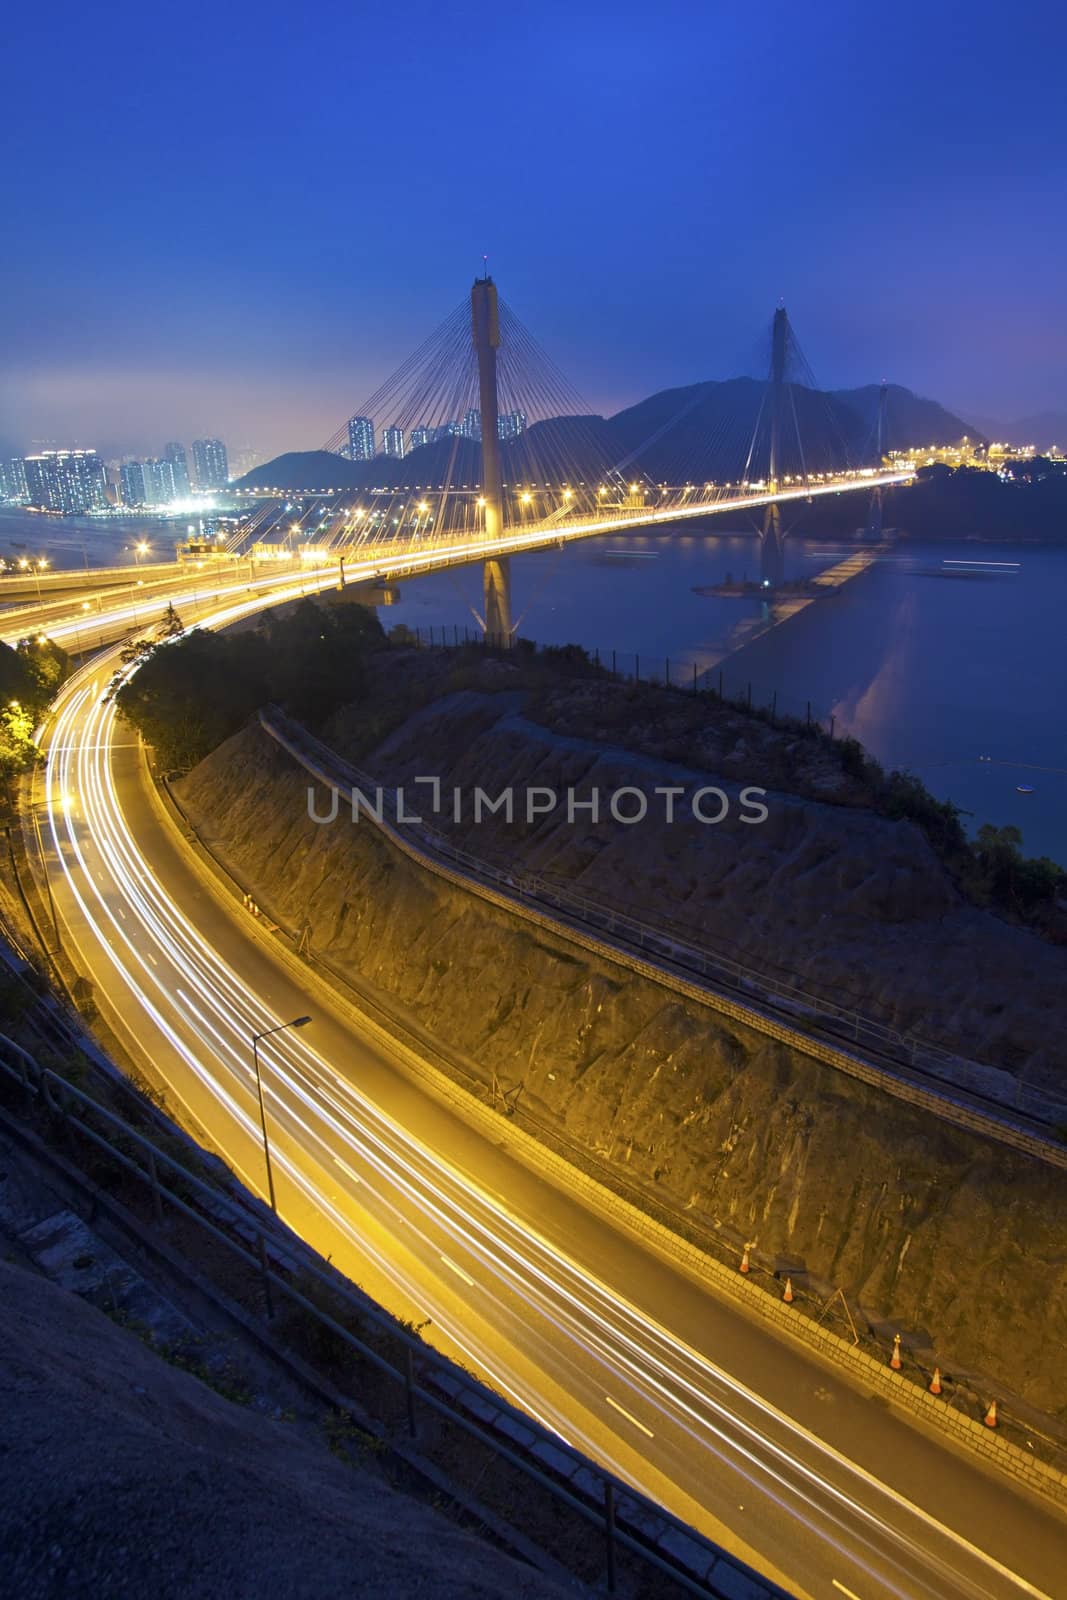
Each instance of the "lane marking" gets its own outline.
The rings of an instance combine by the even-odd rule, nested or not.
[[[859,1597],[851,1590],[834,1578],[832,1581],[833,1587],[850,1600],[859,1600]]]
[[[446,1255],[442,1253],[440,1256],[441,1261],[470,1287],[475,1287],[475,1282],[468,1274]]]
[[[339,1166],[352,1181],[357,1184],[363,1183],[361,1177],[345,1162],[339,1157],[333,1154],[332,1158],[335,1164]]]
[[[654,1437],[654,1433],[609,1395],[605,1395],[605,1401],[633,1425],[650,1438]]]

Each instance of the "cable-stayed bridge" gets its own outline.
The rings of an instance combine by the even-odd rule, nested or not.
[[[870,532],[879,537],[881,489],[909,480],[911,472],[882,469],[880,417],[871,465],[857,465],[800,351],[784,307],[773,314],[769,364],[755,417],[725,416],[706,438],[694,433],[692,398],[623,452],[499,295],[489,274],[475,280],[470,295],[322,447],[336,462],[337,482],[309,492],[283,483],[272,487],[231,540],[231,546],[282,538],[273,549],[297,549],[310,534],[323,554],[385,580],[475,560],[484,562],[484,627],[491,636],[506,637],[513,631],[508,560],[513,554],[613,532],[663,525],[728,512],[759,513],[762,585],[774,590],[783,579],[784,507],[828,495],[865,490],[871,498]],[[670,468],[707,460],[737,462],[732,477],[694,482]],[[287,522],[281,497],[295,492],[302,505]]]

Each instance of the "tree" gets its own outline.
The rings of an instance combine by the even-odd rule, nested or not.
[[[184,625],[172,602],[169,602],[163,616],[162,622],[156,627],[156,636],[160,641],[181,637],[185,631]]]
[[[0,776],[6,784],[32,767],[40,752],[33,739],[35,720],[29,709],[16,701],[12,701],[0,711]]]
[[[243,725],[262,704],[275,699],[299,719],[316,723],[338,707],[359,697],[364,689],[366,654],[384,644],[384,634],[372,610],[355,603],[331,606],[304,599],[286,616],[268,617],[263,628],[226,635],[196,631],[171,636],[171,643],[141,641],[129,648],[138,669],[132,676],[117,677],[114,692],[121,713],[155,748],[165,769],[186,771]]]
[[[59,687],[70,673],[71,661],[66,651],[54,640],[44,635],[25,637],[18,642],[17,653],[32,681],[33,689],[28,686],[23,698],[33,701],[37,710],[41,712],[54,697]]]

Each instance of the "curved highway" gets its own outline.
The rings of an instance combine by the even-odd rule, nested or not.
[[[46,769],[35,790],[57,916],[69,953],[131,1057],[165,1085],[169,1105],[258,1193],[266,1188],[249,1042],[251,1034],[310,1010],[314,1026],[264,1041],[261,1051],[279,1206],[285,1220],[391,1310],[418,1323],[431,1319],[426,1336],[564,1437],[800,1596],[831,1600],[1003,1600],[1056,1595],[1067,1567],[1067,1521],[943,1442],[920,1431],[693,1280],[682,1267],[519,1160],[505,1125],[491,1140],[410,1081],[385,1037],[250,927],[240,908],[198,868],[147,790],[142,752],[102,697],[118,657],[112,650],[94,659],[64,686],[48,728]],[[291,583],[214,606],[209,619],[216,627],[299,589]]]

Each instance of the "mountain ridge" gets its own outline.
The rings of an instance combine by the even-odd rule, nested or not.
[[[518,438],[501,444],[505,482],[596,481],[612,470],[632,471],[656,482],[733,481],[765,470],[770,432],[763,381],[739,376],[660,390],[606,418],[598,415],[565,416],[534,423]],[[284,452],[235,481],[240,490],[294,491],[429,487],[446,481],[457,487],[478,487],[481,476],[480,445],[474,440],[452,436],[420,447],[402,458],[380,455],[369,461],[354,461],[325,450]],[[780,452],[782,473],[834,470],[875,460],[880,386],[828,391],[793,384]],[[964,437],[983,438],[983,432],[938,404],[893,384],[887,394],[885,449],[956,443]]]

